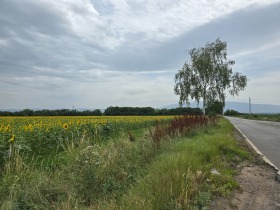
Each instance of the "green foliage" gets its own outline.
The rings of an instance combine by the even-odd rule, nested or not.
[[[119,106],[114,107],[110,106],[111,107],[106,108],[104,112],[104,115],[107,116],[139,116],[144,115],[148,116],[150,115],[154,115],[155,111],[155,109],[151,107],[117,107]]]
[[[144,160],[146,161],[155,154],[153,149],[151,148],[150,152],[145,153],[138,147],[138,143],[133,143],[127,139],[116,142],[111,142],[105,147],[101,147],[97,145],[93,146],[88,146],[82,150],[73,163],[66,168],[65,174],[72,174],[69,178],[65,177],[68,182],[75,183],[75,192],[84,203],[86,205],[96,202],[99,199],[109,198],[111,199],[119,195],[125,190],[127,186],[135,182],[135,177]]]
[[[227,120],[221,120],[219,126],[200,133],[191,138],[182,138],[170,146],[163,148],[164,152],[158,157],[157,161],[153,162],[148,169],[148,173],[143,178],[139,179],[137,185],[134,187],[124,196],[122,201],[110,206],[111,208],[122,209],[209,209],[209,205],[212,195],[216,195],[227,196],[234,189],[238,188],[238,185],[233,178],[234,172],[229,164],[237,155],[241,159],[247,157],[245,152],[237,147],[237,143],[230,134],[233,128]],[[210,173],[212,168],[215,168],[222,174],[218,175],[214,175]]]
[[[218,101],[214,101],[214,102],[209,103],[206,108],[206,114],[209,115],[214,115],[214,116],[219,114],[222,115],[223,113],[223,109],[224,105],[223,102]]]
[[[155,114],[158,115],[199,115],[203,114],[201,109],[199,108],[183,107],[177,107],[179,108],[165,109],[159,109],[155,110]]]
[[[209,209],[209,204],[213,194],[226,195],[238,186],[231,176],[235,173],[228,164],[238,158],[246,158],[246,153],[237,147],[236,143],[231,134],[233,127],[223,118],[216,127],[207,127],[194,135],[186,137],[181,135],[170,138],[166,137],[166,141],[162,142],[160,148],[155,148],[152,138],[147,131],[142,131],[140,139],[135,128],[125,133],[120,137],[112,139],[105,144],[98,142],[93,143],[90,139],[82,139],[77,146],[70,142],[62,152],[57,153],[56,157],[29,158],[23,153],[12,151],[13,156],[8,159],[1,171],[0,180],[0,209],[205,209]],[[210,172],[212,168],[216,168],[221,174],[213,176]]]
[[[185,63],[182,69],[175,74],[175,86],[174,88],[175,94],[180,96],[179,101],[180,106],[184,103],[188,104],[190,99],[195,99],[199,103],[201,97],[203,100],[203,109],[209,104],[216,100],[221,101],[224,106],[225,100],[225,90],[228,89],[231,95],[239,95],[237,94],[247,86],[247,77],[239,73],[233,73],[231,66],[235,65],[235,61],[227,59],[227,43],[218,39],[214,42],[208,43],[204,47],[198,48],[194,48],[189,51],[190,57],[190,61]]]
[[[47,173],[40,168],[37,164],[37,159],[32,159],[31,163],[27,160],[24,154],[15,153],[6,164],[2,172],[0,182],[0,209],[43,209],[51,207],[53,203],[71,196],[67,189],[60,180],[55,179],[52,175]]]
[[[100,109],[90,110],[81,111],[65,109],[51,110],[46,109],[40,110],[34,110],[36,111],[29,109],[25,109],[21,111],[12,112],[8,111],[0,111],[0,116],[102,116],[102,113]]]
[[[0,209],[48,209],[52,207],[55,209],[63,206],[67,209],[72,209],[76,208],[81,209],[81,205],[85,208],[104,199],[112,199],[121,195],[128,186],[135,182],[135,177],[142,172],[143,167],[153,159],[157,153],[152,145],[150,139],[135,140],[135,142],[131,142],[126,135],[121,140],[112,140],[106,145],[96,144],[92,145],[90,141],[86,140],[80,142],[79,146],[69,145],[66,151],[58,154],[52,159],[47,160],[47,156],[41,161],[37,159],[28,160],[25,154],[15,153],[6,163],[1,174],[0,185]]]
[[[0,116],[103,116],[101,115],[110,116],[146,116],[157,115],[155,116],[162,115],[197,115],[202,114],[202,110],[200,108],[182,107],[175,108],[169,109],[164,108],[162,109],[155,109],[151,107],[117,107],[119,106],[113,107],[111,106],[105,109],[103,114],[100,109],[80,111],[67,109],[53,110],[44,109],[42,110],[35,110],[25,109],[21,111],[12,112],[6,111],[0,111]]]
[[[199,108],[183,107],[174,108],[170,109],[156,109],[149,107],[121,107],[115,106],[117,107],[109,107],[104,111],[104,115],[107,116],[137,116],[162,115],[201,115],[203,111]]]
[[[227,109],[224,113],[225,116],[236,116],[240,115],[240,113],[234,110],[231,110]]]
[[[0,141],[0,169],[3,164],[4,160],[10,156],[10,150],[11,146],[15,150],[22,152],[29,156],[44,156],[47,154],[56,154],[65,150],[68,144],[79,145],[81,140],[85,138],[90,139],[93,144],[100,142],[104,143],[113,138],[119,137],[123,132],[127,132],[131,130],[139,130],[153,126],[156,121],[160,124],[167,124],[173,116],[126,117],[74,117],[4,117],[0,119],[0,138],[3,141]]]
[[[211,202],[212,195],[210,191],[206,192],[199,192],[197,197],[196,198],[194,202],[194,210],[207,210],[211,209],[209,207],[210,200]]]
[[[240,114],[237,116],[245,119],[260,120],[269,121],[280,122],[280,114]]]

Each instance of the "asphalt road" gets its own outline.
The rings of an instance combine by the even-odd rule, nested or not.
[[[233,125],[237,127],[254,145],[269,161],[273,163],[273,165],[280,169],[280,122],[270,122],[266,121],[248,120],[238,118],[228,117],[227,117]]]

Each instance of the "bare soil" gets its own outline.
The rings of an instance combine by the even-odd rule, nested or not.
[[[276,178],[277,171],[273,167],[269,165],[263,160],[261,156],[256,153],[249,145],[241,134],[236,130],[235,135],[236,140],[239,141],[241,146],[248,151],[251,155],[252,159],[250,160],[243,161],[237,165],[233,165],[239,172],[235,179],[240,184],[240,189],[235,191],[227,198],[217,197],[213,200],[211,204],[211,208],[217,210],[231,210],[235,209],[240,210],[280,210],[280,182]]]

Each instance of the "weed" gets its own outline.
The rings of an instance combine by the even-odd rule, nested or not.
[[[150,128],[149,130],[150,136],[152,140],[153,145],[158,149],[160,148],[160,145],[163,138],[166,137],[166,129],[167,131],[166,127],[162,126],[159,125],[159,124],[157,120],[156,125],[153,129]]]
[[[209,191],[205,192],[199,192],[194,202],[194,205],[193,209],[196,210],[208,210],[210,209],[209,206],[212,196],[211,192]]]
[[[156,125],[153,129],[149,129],[151,138],[153,143],[157,149],[159,149],[161,144],[161,142],[164,138],[168,136],[173,137],[181,135],[187,136],[188,135],[199,129],[206,127],[208,124],[208,119],[206,116],[198,115],[191,116],[185,115],[186,116],[182,116],[176,117],[170,121],[168,125],[162,126],[159,125],[158,120],[156,124]]]
[[[132,133],[130,130],[128,133],[128,137],[131,142],[133,142],[137,139],[136,138]]]

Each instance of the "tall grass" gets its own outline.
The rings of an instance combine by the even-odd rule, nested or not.
[[[0,180],[0,209],[33,209],[66,208],[71,209],[76,207],[78,209],[92,206],[99,203],[103,200],[109,200],[118,197],[124,193],[125,189],[136,181],[136,177],[141,175],[146,165],[150,163],[158,152],[155,149],[150,138],[137,139],[134,143],[131,139],[134,134],[131,130],[130,135],[125,134],[119,139],[113,139],[105,144],[92,143],[91,139],[84,139],[78,146],[70,143],[64,152],[59,152],[54,158],[52,153],[50,157],[33,157],[35,158],[26,157],[25,154],[12,151],[14,155],[7,161],[1,171]]]
[[[122,136],[116,139],[112,139],[105,144],[94,143],[89,139],[83,139],[79,145],[68,144],[64,151],[59,153],[55,157],[27,157],[22,153],[12,151],[13,155],[6,162],[0,176],[0,209],[139,209],[196,209],[207,208],[212,194],[226,195],[237,185],[232,177],[233,173],[228,164],[237,157],[246,158],[247,154],[238,147],[232,136],[232,126],[223,118],[216,127],[197,126],[198,130],[193,129],[191,133],[185,128],[186,133],[180,133],[168,134],[169,126],[158,125],[153,129],[143,131],[141,135],[132,130],[127,133],[123,132]],[[162,129],[166,135],[161,137],[159,146],[155,146],[154,135],[157,129]],[[210,172],[213,168],[217,169],[222,175],[214,175]]]
[[[139,178],[136,185],[131,188],[125,195],[120,202],[111,203],[105,208],[120,209],[207,209],[212,196],[216,195],[226,196],[239,185],[234,181],[233,176],[235,172],[230,168],[230,163],[238,157],[241,159],[248,158],[248,153],[240,149],[232,136],[232,126],[224,119],[219,122],[219,127],[204,130],[191,138],[181,137],[173,144],[163,148],[164,151],[158,157],[148,168],[148,173],[144,176]],[[216,169],[221,175],[211,174],[211,169]]]

